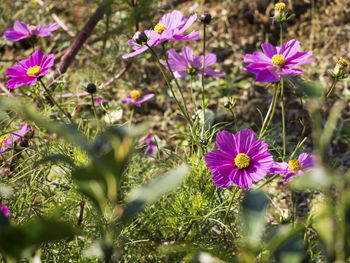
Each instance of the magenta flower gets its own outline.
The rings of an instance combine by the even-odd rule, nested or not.
[[[245,129],[234,135],[226,131],[222,131],[217,134],[216,141],[216,145],[221,150],[213,150],[206,155],[205,159],[207,166],[212,172],[212,178],[216,186],[223,188],[228,187],[233,183],[243,188],[249,188],[253,182],[256,182],[264,178],[273,164],[273,159],[272,155],[268,153],[268,146],[263,140],[257,140],[253,132],[249,129]]]
[[[190,48],[185,45],[182,49],[183,57],[179,54],[173,49],[168,50],[169,65],[174,74],[177,79],[181,79],[187,75],[194,75],[201,76],[202,72],[203,56],[199,56],[198,58],[195,58]],[[205,65],[204,69],[205,75],[209,75],[221,77],[224,74],[208,67],[210,67],[216,63],[216,54],[210,53],[205,55]],[[166,64],[165,62],[165,67],[168,68]]]
[[[7,206],[7,205],[2,206],[0,202],[0,210],[6,217],[9,216],[10,212]]]
[[[180,35],[183,33],[195,22],[197,18],[197,14],[192,15],[187,21],[184,15],[178,10],[175,10],[170,13],[163,15],[160,20],[158,24],[154,28],[155,33],[156,31],[156,35],[157,41],[156,39],[155,46],[168,40],[172,41],[187,40],[199,40],[199,35],[198,31],[193,31],[187,35]]]
[[[157,40],[157,34],[155,31],[151,30],[145,30],[144,33],[146,36],[146,42],[140,41],[142,40],[135,39],[139,33],[139,32],[136,33],[132,39],[128,40],[128,44],[131,45],[134,51],[130,53],[126,54],[123,55],[122,58],[125,59],[135,56],[142,53],[148,49],[148,48],[147,45],[150,46],[151,48]]]
[[[96,103],[99,104],[103,104],[104,100],[100,97],[99,96],[96,100]]]
[[[22,137],[29,131],[30,127],[28,124],[24,124],[22,125],[21,125],[19,130],[15,131],[14,132],[5,134],[0,137],[0,153],[1,153],[8,149],[12,144],[12,143],[16,141]]]
[[[256,75],[256,81],[261,82],[278,82],[281,75],[291,76],[295,76],[303,73],[302,69],[294,68],[295,66],[310,63],[314,60],[308,57],[312,55],[312,51],[306,52],[298,52],[301,48],[299,41],[294,39],[285,43],[280,47],[276,47],[268,43],[265,43],[261,45],[264,53],[257,51],[252,54],[246,54],[244,57],[244,63],[251,63],[247,66],[244,69]]]
[[[146,146],[144,148],[146,154],[150,156],[154,156],[156,155],[157,145],[151,144],[153,138],[152,135],[147,136],[144,140],[140,140],[139,143],[140,144],[146,144]]]
[[[50,69],[54,63],[54,56],[55,55],[51,54],[45,58],[45,53],[43,53],[39,50],[37,50],[27,59],[20,61],[18,65],[8,68],[5,72],[7,76],[11,77],[7,83],[8,88],[15,89],[23,85],[31,85],[36,83],[37,79],[49,73]]]
[[[155,46],[168,40],[170,41],[189,40],[199,40],[199,35],[198,31],[193,31],[187,35],[180,35],[183,33],[195,22],[197,18],[196,14],[192,15],[187,21],[182,13],[178,10],[174,10],[173,12],[166,14],[162,16],[159,22],[154,28],[154,30],[146,30],[143,32],[136,32],[133,38],[128,41],[128,44],[131,45],[134,51],[130,53],[123,55],[122,58],[124,59],[132,57],[142,53],[148,49],[147,45],[151,47],[151,46]]]
[[[51,32],[57,30],[58,26],[57,22],[53,24],[48,26],[37,25],[37,26],[26,24],[25,24],[18,20],[16,20],[13,28],[9,28],[5,33],[4,31],[4,36],[7,40],[15,42],[25,38],[27,38],[33,35],[39,36],[43,37],[52,36]]]
[[[142,97],[140,91],[136,90],[132,90],[129,95],[128,95],[126,99],[122,100],[123,105],[124,104],[128,104],[132,103],[136,105],[138,107],[140,107],[143,102],[147,101],[155,96],[153,95],[155,94],[149,93],[151,94],[147,94]]]
[[[302,153],[301,155],[300,153],[298,160],[290,160],[288,163],[284,162],[275,162],[271,168],[270,173],[278,174],[282,174],[286,175],[285,180],[287,183],[289,179],[294,177],[299,176],[306,172],[308,172],[311,170],[315,163],[313,155],[308,153]]]

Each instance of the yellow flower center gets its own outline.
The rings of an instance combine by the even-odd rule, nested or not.
[[[33,25],[30,25],[30,29],[32,30],[37,27]]]
[[[250,165],[250,157],[247,155],[243,153],[241,153],[236,156],[234,161],[236,166],[241,169],[246,168]]]
[[[339,61],[338,59],[337,64],[342,68],[346,68],[348,66],[348,62],[344,59],[343,58],[339,58]]]
[[[166,28],[164,24],[157,24],[154,28],[154,32],[155,30],[158,34],[162,34],[165,29],[166,31]]]
[[[282,55],[274,55],[272,58],[272,62],[275,66],[282,67],[285,65],[286,61],[285,57]]]
[[[289,169],[294,172],[295,172],[301,169],[301,164],[299,160],[290,160],[289,163]]]
[[[34,67],[30,67],[27,71],[27,75],[30,76],[38,75],[40,73],[41,67],[39,66],[32,66]]]
[[[277,3],[275,5],[275,10],[282,11],[286,8],[286,7],[285,3],[281,2]]]
[[[139,100],[141,97],[141,95],[140,91],[136,90],[132,90],[130,93],[131,100],[132,99],[135,101]]]
[[[11,134],[7,134],[0,136],[0,147],[1,147],[5,146],[4,142],[10,135]]]

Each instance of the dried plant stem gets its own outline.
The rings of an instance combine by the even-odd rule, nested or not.
[[[283,145],[283,159],[285,158],[286,154],[286,142],[285,125],[285,117],[284,100],[284,89],[283,80],[282,76],[280,80],[281,98],[281,102],[282,120],[282,127]]]
[[[272,112],[270,116],[269,120],[265,128],[262,127],[259,137],[259,139],[263,137],[267,131],[269,127],[274,116],[275,111],[277,103],[277,99],[279,94],[279,89],[280,89],[279,85],[276,85],[275,83],[275,92],[273,101],[271,102],[272,108]],[[267,117],[264,118],[267,119]],[[265,120],[264,121],[265,123]],[[263,125],[264,127],[264,124]]]

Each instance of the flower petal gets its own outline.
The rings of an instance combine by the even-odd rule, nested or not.
[[[268,58],[272,58],[276,53],[277,55],[277,48],[269,43],[265,43],[261,44],[262,49],[264,53]]]
[[[216,146],[223,151],[230,155],[234,157],[235,156],[238,154],[235,136],[231,133],[226,131],[221,131],[217,134],[216,139]]]

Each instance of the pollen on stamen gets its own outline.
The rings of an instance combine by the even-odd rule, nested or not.
[[[241,153],[237,155],[234,160],[236,166],[241,169],[246,168],[250,165],[250,158],[247,154],[243,153]]]
[[[2,135],[0,138],[0,147],[6,146],[4,142],[10,135],[11,134],[4,134],[6,135]]]
[[[287,163],[289,164],[289,169],[293,172],[295,172],[301,169],[301,164],[299,160],[291,160]]]
[[[163,24],[157,24],[154,28],[154,32],[155,30],[158,34],[162,34],[166,29],[165,25]]]
[[[285,3],[281,2],[277,3],[275,5],[275,10],[282,11],[286,8],[286,7]]]
[[[30,67],[27,71],[27,75],[30,76],[38,75],[40,73],[41,67],[39,66],[32,66],[34,67]]]
[[[131,100],[132,99],[135,101],[139,100],[141,98],[141,94],[140,91],[139,91],[135,89],[136,90],[132,90],[130,93]]]
[[[286,61],[285,57],[282,55],[277,55],[277,54],[272,57],[272,62],[275,66],[282,67],[285,65]]]
[[[36,26],[34,25],[30,25],[30,29],[32,30],[36,28]]]

